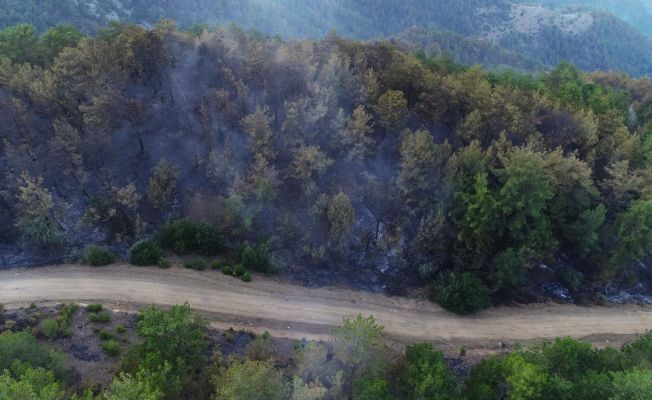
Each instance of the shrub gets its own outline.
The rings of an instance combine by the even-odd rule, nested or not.
[[[245,272],[242,276],[242,280],[245,282],[251,282],[252,280],[251,274],[249,272]]]
[[[237,264],[234,271],[234,276],[242,277],[247,271],[246,270],[242,264]]]
[[[30,302],[29,309],[36,309],[37,306],[36,305],[33,301],[31,304]]]
[[[234,272],[232,267],[227,265],[222,268],[222,273],[225,275],[233,275],[233,271]]]
[[[111,320],[111,316],[107,311],[103,311],[98,313],[92,312],[88,314],[88,318],[90,322],[97,323],[107,323]]]
[[[253,270],[265,273],[275,273],[278,269],[271,255],[271,249],[269,244],[267,241],[263,241],[253,245],[247,242],[246,242],[237,249],[237,253],[236,255],[237,259],[246,269]]]
[[[192,270],[202,271],[206,269],[206,263],[204,259],[200,258],[196,258],[194,259],[189,261],[185,263],[184,262],[184,267],[188,269],[194,269]]]
[[[222,268],[222,263],[219,261],[213,261],[211,264],[211,268],[214,270],[221,270]]]
[[[558,272],[559,278],[564,285],[571,291],[575,292],[581,287],[583,277],[581,273],[572,268],[569,267],[560,269]]]
[[[164,256],[163,251],[156,241],[152,240],[143,240],[134,244],[131,248],[129,254],[129,261],[132,265],[141,266],[147,266],[156,265],[163,256]]]
[[[120,346],[119,342],[114,339],[109,340],[105,341],[102,344],[102,348],[105,353],[110,356],[116,356],[120,354]]]
[[[88,312],[92,312],[95,313],[99,312],[103,310],[103,308],[102,304],[88,304],[86,308]]]
[[[45,248],[58,247],[64,244],[64,239],[48,217],[38,216],[40,217],[22,218],[18,221],[17,225],[24,239],[29,242]]]
[[[271,337],[267,331],[262,335],[258,336],[250,343],[249,343],[245,349],[245,355],[249,360],[262,361],[274,359],[275,353]]]
[[[28,365],[34,367],[41,367],[53,371],[57,377],[62,378],[65,373],[65,355],[59,351],[46,345],[39,343],[32,334],[25,332],[17,332],[5,331],[0,336],[0,370],[7,370],[15,372],[23,365]]]
[[[125,333],[127,330],[127,328],[123,325],[125,324],[118,324],[116,327],[116,333],[121,334]]]
[[[166,257],[160,257],[158,263],[159,268],[166,269],[171,267],[171,263],[169,259]]]
[[[455,313],[463,315],[470,314],[490,306],[489,290],[480,279],[469,273],[449,272],[441,275],[433,290],[432,296],[434,300],[446,309]]]
[[[224,240],[215,227],[207,223],[196,221],[189,219],[180,219],[167,224],[162,230],[160,236],[163,246],[171,249],[177,254],[182,255],[191,252],[196,252],[208,255],[217,254],[224,250]]]
[[[85,248],[83,258],[83,262],[92,266],[102,266],[114,263],[116,259],[115,255],[107,249],[93,245],[89,245]]]
[[[99,336],[102,341],[105,341],[109,340],[114,339],[114,337],[112,333],[107,330],[101,329],[98,333]]]
[[[60,327],[59,323],[56,319],[52,318],[46,318],[41,323],[41,332],[49,339],[54,339],[59,335],[60,331]]]
[[[74,303],[64,305],[61,316],[60,326],[62,331],[67,331],[70,326],[72,322],[72,318],[75,312],[79,309],[79,305]]]

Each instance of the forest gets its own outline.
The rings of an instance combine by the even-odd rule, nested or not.
[[[585,71],[614,69],[638,76],[652,73],[649,62],[652,57],[652,38],[647,31],[649,11],[639,0],[572,1],[566,0],[405,0],[401,2],[390,0],[323,0],[316,2],[297,0],[186,0],[182,1],[144,0],[0,0],[0,29],[25,22],[34,24],[40,33],[59,24],[73,24],[88,34],[94,34],[112,20],[152,27],[162,19],[173,19],[184,29],[205,26],[236,24],[246,29],[254,29],[266,35],[278,35],[286,39],[322,38],[333,29],[345,37],[361,40],[391,39],[399,37],[404,41],[413,37],[413,29],[430,31],[425,44],[423,35],[417,35],[408,45],[419,46],[431,56],[449,54],[458,62],[483,65],[488,68],[509,67],[530,71],[540,71],[551,68],[561,61],[570,61]],[[590,7],[560,7],[570,3],[592,3]]]
[[[28,308],[0,313],[5,328],[0,339],[0,398],[35,400],[161,400],[200,399],[223,400],[318,400],[322,399],[383,400],[403,399],[466,400],[516,399],[521,400],[628,400],[647,399],[652,396],[652,333],[645,334],[619,348],[593,349],[590,344],[568,338],[540,343],[527,349],[516,346],[513,350],[486,357],[466,371],[453,368],[457,361],[466,359],[466,350],[461,348],[458,358],[447,358],[429,343],[418,343],[399,348],[387,344],[383,337],[383,328],[370,316],[343,320],[329,341],[277,340],[266,332],[258,335],[230,330],[219,332],[210,329],[206,320],[185,304],[165,309],[155,306],[141,309],[137,315],[125,317],[111,312],[101,304],[63,304],[51,309],[33,304]],[[114,372],[103,388],[90,371],[76,371],[70,356],[61,350],[70,339],[79,340],[81,330],[88,331],[92,339],[85,339],[99,344],[103,356],[94,356]]]
[[[603,302],[610,289],[625,287],[647,292],[651,278],[645,262],[652,248],[652,86],[647,78],[633,79],[618,73],[584,73],[566,62],[547,72],[533,75],[458,65],[449,59],[402,52],[386,42],[360,43],[331,34],[322,40],[288,41],[232,27],[183,32],[166,20],[152,29],[113,22],[93,36],[85,36],[71,26],[61,25],[39,34],[32,25],[16,25],[0,32],[0,206],[2,265],[13,266],[79,260],[88,244],[99,246],[141,265],[158,263],[161,246],[178,253],[226,254],[253,270],[285,273],[313,285],[339,281],[373,290],[400,292],[410,287],[432,285],[432,300],[463,315],[502,301],[531,301],[547,294],[541,288],[554,281],[579,302]]]

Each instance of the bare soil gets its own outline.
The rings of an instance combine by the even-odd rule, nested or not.
[[[276,337],[315,340],[328,340],[333,328],[341,323],[343,318],[352,318],[359,314],[372,315],[385,327],[386,338],[398,345],[420,341],[431,341],[449,355],[456,355],[461,347],[465,347],[470,357],[506,351],[516,343],[527,345],[540,340],[563,336],[569,336],[588,341],[599,347],[620,345],[652,328],[652,306],[624,305],[601,307],[585,307],[552,303],[493,308],[469,317],[456,316],[422,298],[392,297],[383,294],[360,292],[342,288],[307,288],[256,275],[250,284],[214,271],[190,271],[177,266],[166,270],[155,268],[140,268],[122,264],[97,268],[75,265],[64,265],[34,268],[14,269],[0,272],[0,302],[10,307],[24,306],[30,302],[65,301],[110,303],[115,311],[132,311],[144,304],[172,305],[186,302],[209,317],[214,328],[244,330],[259,332],[266,330]]]

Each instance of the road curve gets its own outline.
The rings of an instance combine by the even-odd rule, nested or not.
[[[652,308],[633,305],[602,307],[582,307],[570,305],[542,304],[489,309],[471,317],[456,316],[426,301],[334,288],[311,289],[287,284],[256,276],[251,284],[211,271],[197,272],[176,267],[167,270],[140,268],[124,265],[96,268],[71,265],[0,271],[0,303],[13,304],[46,301],[102,301],[114,304],[153,304],[169,305],[187,302],[193,307],[204,312],[219,327],[250,328],[254,330],[267,329],[274,334],[293,338],[323,339],[345,318],[353,317],[359,314],[372,315],[384,326],[387,336],[406,342],[421,340],[454,344],[510,342],[517,341],[523,342],[560,336],[584,337],[603,335],[631,335],[643,333],[652,327]]]

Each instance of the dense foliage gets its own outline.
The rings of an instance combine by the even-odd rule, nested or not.
[[[185,304],[165,309],[154,306],[141,310],[137,324],[138,339],[123,351],[126,341],[117,341],[112,331],[102,329],[97,332],[104,350],[119,366],[113,377],[100,387],[88,381],[80,381],[74,371],[67,369],[67,355],[53,349],[54,343],[50,337],[45,345],[28,332],[5,331],[0,336],[0,393],[1,399],[68,400],[161,400],[167,399],[220,400],[340,400],[487,400],[491,399],[554,400],[619,400],[648,399],[652,394],[652,333],[648,333],[619,349],[609,348],[595,349],[589,344],[569,338],[562,338],[484,358],[469,364],[467,373],[449,367],[463,360],[449,360],[429,343],[410,344],[402,352],[394,346],[386,346],[382,336],[383,328],[371,317],[358,317],[345,321],[333,332],[332,341],[319,342],[276,340],[266,332],[251,340],[250,334],[225,331],[221,334],[229,344],[239,340],[249,340],[246,347],[233,351],[233,346],[217,346],[205,320]],[[119,324],[116,333],[123,338],[128,328]],[[232,351],[228,357],[221,354],[221,347]],[[101,305],[91,305],[89,309],[101,311]]]
[[[552,276],[576,291],[615,281],[637,283],[637,264],[650,253],[652,130],[652,86],[647,79],[634,80],[615,73],[584,74],[566,62],[546,74],[532,75],[468,68],[443,59],[409,56],[384,43],[364,44],[331,36],[322,41],[290,42],[246,33],[236,28],[218,29],[199,37],[177,31],[169,21],[151,30],[113,23],[95,37],[83,38],[76,47],[47,48],[55,57],[19,53],[21,40],[9,40],[0,63],[2,205],[3,240],[22,250],[63,254],[88,236],[102,234],[107,244],[131,242],[161,226],[160,243],[180,254],[195,252],[215,255],[228,245],[244,268],[268,272],[281,268],[328,267],[332,272],[370,267],[399,283],[437,280],[450,308],[466,313],[487,304],[485,292],[497,296],[516,294],[546,263],[560,270]],[[135,265],[158,265],[163,251],[154,240],[132,246],[129,257]],[[3,35],[23,37],[22,29],[12,28]],[[473,296],[460,295],[472,287]]]

